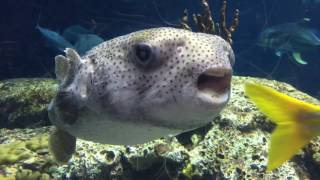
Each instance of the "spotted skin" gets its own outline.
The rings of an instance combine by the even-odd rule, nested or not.
[[[98,45],[81,57],[71,49],[66,50],[66,56],[56,56],[56,62],[60,62],[55,69],[61,83],[58,95],[52,101],[49,108],[49,115],[52,122],[58,129],[68,132],[73,136],[102,143],[117,144],[133,144],[140,143],[170,134],[175,134],[198,127],[210,122],[223,108],[229,100],[232,69],[234,62],[234,55],[231,47],[226,41],[217,36],[172,28],[157,28],[139,31],[110,40]]]

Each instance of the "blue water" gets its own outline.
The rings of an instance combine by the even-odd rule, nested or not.
[[[56,32],[62,32],[65,28],[77,24],[92,30],[102,38],[107,39],[139,30],[154,27],[177,25],[184,8],[188,9],[190,13],[196,13],[203,12],[199,0],[94,0],[90,1],[86,0],[32,0],[28,1],[18,0],[5,0],[1,2],[0,11],[0,79],[23,77],[54,77],[53,72],[54,65],[53,58],[58,52],[47,46],[42,36],[36,28],[37,23]],[[318,97],[320,78],[319,74],[320,64],[319,51],[303,55],[308,58],[309,65],[299,65],[288,57],[279,58],[270,50],[257,46],[258,35],[266,28],[288,22],[295,22],[307,17],[311,19],[310,26],[320,31],[320,4],[303,4],[301,0],[242,0],[228,2],[228,21],[232,16],[232,10],[236,8],[240,9],[240,25],[233,37],[234,42],[233,46],[236,56],[235,74],[239,75],[256,76],[288,82],[303,91]],[[210,0],[210,4],[215,15],[219,15],[220,1]]]

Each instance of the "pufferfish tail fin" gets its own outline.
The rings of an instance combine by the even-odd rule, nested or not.
[[[295,154],[314,137],[319,134],[319,130],[314,125],[320,125],[320,117],[319,119],[320,106],[313,105],[288,96],[270,88],[262,85],[252,84],[245,84],[245,93],[267,117],[271,119],[277,126],[271,137],[271,143],[269,147],[267,171],[271,171],[290,159]]]

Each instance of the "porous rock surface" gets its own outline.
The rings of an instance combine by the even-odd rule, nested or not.
[[[316,138],[290,161],[272,172],[266,172],[267,156],[267,150],[271,132],[274,126],[244,95],[243,86],[244,82],[262,83],[299,99],[316,104],[320,104],[317,100],[299,91],[287,84],[258,78],[242,77],[233,77],[231,99],[227,107],[208,125],[179,135],[175,137],[166,137],[139,145],[131,146],[123,146],[105,145],[77,139],[77,148],[76,153],[67,165],[60,165],[53,163],[46,146],[33,146],[42,148],[33,150],[30,156],[20,159],[13,163],[6,163],[0,164],[0,178],[14,178],[19,179],[23,178],[46,179],[320,179],[320,138]],[[29,141],[36,142],[34,137],[48,135],[50,127],[27,129],[0,129],[0,143],[8,145],[17,141]],[[0,144],[0,151],[5,146]]]

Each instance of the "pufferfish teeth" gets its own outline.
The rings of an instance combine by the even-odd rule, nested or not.
[[[223,77],[227,75],[231,74],[231,69],[217,68],[213,68],[211,69],[210,69],[204,72],[205,75],[210,76],[219,77]]]

